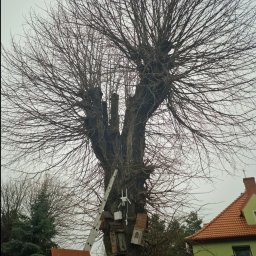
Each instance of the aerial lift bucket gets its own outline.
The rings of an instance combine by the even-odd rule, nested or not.
[[[90,252],[86,251],[77,250],[67,249],[52,248],[51,251],[51,256],[90,256]]]

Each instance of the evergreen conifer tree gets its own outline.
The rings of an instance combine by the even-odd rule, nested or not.
[[[34,200],[31,205],[30,213],[30,217],[20,214],[18,215],[13,227],[11,234],[11,239],[7,242],[1,244],[1,256],[46,256],[50,255],[49,249],[56,245],[51,239],[57,234],[55,226],[54,219],[51,213],[50,208],[50,201],[47,187],[47,183],[45,182],[42,187],[38,194]]]
[[[41,190],[38,195],[34,202],[31,206],[31,231],[33,236],[32,238],[32,242],[40,247],[45,254],[47,254],[47,251],[52,247],[57,245],[52,241],[52,238],[57,234],[54,221],[54,217],[51,215],[50,208],[50,204],[49,195],[47,191],[47,183],[44,183]]]
[[[198,216],[196,212],[191,212],[185,220],[184,223],[174,218],[169,222],[167,223],[159,218],[159,215],[155,214],[150,218],[148,232],[146,235],[145,243],[144,252],[143,256],[192,256],[192,250],[186,246],[185,237],[192,234],[201,228],[202,220]]]

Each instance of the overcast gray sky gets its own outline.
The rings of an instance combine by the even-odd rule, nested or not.
[[[244,186],[242,180],[244,176],[242,170],[245,169],[247,177],[256,177],[256,159],[252,159],[250,160],[245,160],[247,163],[241,165],[240,171],[236,172],[236,175],[230,175],[222,172],[216,173],[217,177],[212,183],[204,183],[195,184],[198,188],[194,191],[199,193],[204,192],[209,192],[207,193],[198,195],[199,203],[203,205],[204,204],[211,203],[203,209],[202,213],[204,216],[204,221],[207,222],[217,215],[221,211],[240,195],[240,193],[244,191]],[[1,40],[4,46],[8,46],[10,39],[10,33],[15,34],[22,35],[22,27],[24,26],[25,22],[24,16],[28,16],[31,9],[32,8],[40,12],[39,6],[44,7],[45,3],[55,3],[55,0],[1,0]]]

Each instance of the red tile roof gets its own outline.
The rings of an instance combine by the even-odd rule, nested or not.
[[[243,207],[249,198],[247,192],[243,193],[232,203],[216,217],[212,221],[205,225],[202,229],[190,236],[186,238],[187,241],[206,240],[226,238],[245,237],[252,236],[256,236],[256,225],[248,225],[244,217],[242,216],[241,211]]]
[[[87,251],[76,250],[70,249],[64,249],[56,248],[52,248],[51,251],[51,256],[90,256],[90,253]]]

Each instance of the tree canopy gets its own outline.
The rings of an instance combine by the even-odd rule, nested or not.
[[[245,151],[255,149],[256,94],[255,87],[255,23],[255,0],[115,0],[67,0],[58,2],[57,6],[46,10],[47,18],[32,14],[24,41],[20,43],[13,42],[12,51],[3,51],[3,135],[5,151],[10,153],[11,162],[19,165],[39,163],[42,170],[58,171],[63,174],[66,170],[73,171],[88,185],[88,195],[93,191],[98,199],[115,168],[119,170],[118,178],[105,208],[112,213],[118,209],[122,189],[128,188],[131,204],[128,215],[132,218],[136,214],[153,208],[164,211],[165,207],[180,207],[187,194],[186,187],[179,185],[196,177],[206,177],[215,156],[223,167]],[[131,222],[126,229],[127,241],[131,238]],[[130,255],[140,253],[131,246],[128,250]]]

